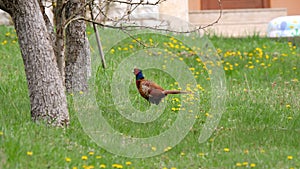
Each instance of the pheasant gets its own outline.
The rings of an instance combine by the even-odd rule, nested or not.
[[[136,85],[139,92],[141,96],[150,102],[150,103],[158,105],[162,99],[168,95],[169,94],[188,94],[189,92],[182,91],[176,90],[165,90],[161,87],[155,83],[151,81],[145,79],[143,75],[142,70],[135,68],[133,73],[135,74],[136,78]]]

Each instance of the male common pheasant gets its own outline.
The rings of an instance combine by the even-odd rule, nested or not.
[[[169,94],[186,94],[190,92],[188,92],[176,90],[165,90],[161,87],[155,83],[151,81],[145,79],[142,73],[142,70],[135,68],[133,73],[136,75],[136,85],[139,92],[141,96],[147,100],[151,103],[158,105],[162,99],[168,95]]]

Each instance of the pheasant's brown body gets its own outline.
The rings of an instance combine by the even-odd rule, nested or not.
[[[136,85],[141,96],[147,100],[151,103],[158,105],[162,99],[168,95],[169,94],[184,94],[188,92],[186,92],[175,90],[165,90],[161,87],[155,83],[151,81],[147,80],[145,80],[141,70],[136,68],[134,69],[134,73],[136,76]]]

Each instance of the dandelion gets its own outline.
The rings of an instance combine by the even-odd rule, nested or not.
[[[250,166],[252,168],[256,167],[256,164],[255,163],[251,163]]]
[[[236,165],[237,167],[241,167],[243,165],[239,162],[237,162]]]
[[[186,153],[182,152],[181,151],[180,156],[185,156],[185,154]]]
[[[249,163],[247,162],[243,162],[242,165],[244,166],[248,166]]]
[[[71,158],[67,157],[65,159],[66,162],[71,162]]]
[[[286,108],[291,108],[291,105],[287,104],[286,103]]]
[[[290,120],[294,119],[290,116],[286,119]]]
[[[203,157],[205,154],[203,152],[201,152],[197,154],[199,155],[197,156]]]
[[[176,169],[176,167],[171,167],[171,169]]]
[[[96,159],[101,159],[102,157],[103,156],[98,156],[100,155],[96,156]]]
[[[252,69],[254,68],[254,65],[252,65],[247,68]]]
[[[98,167],[102,168],[106,168],[106,165],[104,164],[100,164],[100,166]]]
[[[94,153],[95,152],[91,151],[89,153],[90,156],[94,155]]]
[[[1,130],[0,132],[0,136],[2,136],[4,134]]]
[[[165,151],[166,152],[172,149],[173,148],[169,146],[163,150]]]
[[[112,167],[115,168],[122,169],[124,167],[120,164],[112,164]]]
[[[75,166],[73,167],[71,168],[73,169],[79,169]]]
[[[115,49],[111,49],[110,52],[112,54],[116,53],[115,52]]]
[[[231,150],[228,148],[224,148],[224,150],[223,148],[224,152],[229,152]]]
[[[7,40],[5,40],[0,44],[4,45],[7,44]]]
[[[82,168],[87,169],[92,169],[96,168],[92,165],[88,165],[90,166],[85,166]]]
[[[288,161],[289,160],[292,160],[293,158],[293,156],[287,156]]]
[[[132,162],[128,161],[124,164],[126,164],[128,166],[132,164]]]
[[[157,149],[157,148],[153,146],[152,148],[151,146],[152,151],[156,151]]]
[[[81,159],[83,160],[87,160],[89,158],[86,156],[82,156]]]
[[[33,154],[33,152],[31,151],[27,151],[27,155],[30,156],[34,155]]]
[[[5,36],[7,36],[7,37],[11,35],[11,33],[10,32],[6,32]]]
[[[196,69],[194,67],[190,67],[189,70],[194,71]]]

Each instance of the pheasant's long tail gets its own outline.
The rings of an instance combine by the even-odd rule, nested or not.
[[[191,92],[186,91],[172,90],[166,90],[162,91],[165,95],[170,94],[191,94]]]

